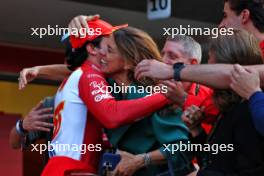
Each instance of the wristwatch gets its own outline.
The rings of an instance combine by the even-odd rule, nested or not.
[[[22,125],[23,121],[23,119],[22,121],[21,119],[17,121],[16,126],[16,131],[19,135],[23,137],[24,136],[25,136],[27,132],[23,127]]]
[[[173,65],[174,73],[174,80],[177,81],[181,81],[180,74],[181,71],[184,67],[185,69],[185,64],[183,63],[176,63]]]

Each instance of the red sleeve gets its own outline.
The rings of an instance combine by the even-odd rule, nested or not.
[[[195,105],[199,107],[205,107],[204,113],[205,115],[205,122],[208,123],[214,122],[216,119],[217,114],[218,116],[219,111],[217,107],[215,105],[212,98],[213,94],[213,90],[209,88],[204,86],[200,86],[200,89],[198,95],[193,95],[189,94],[184,104],[184,110],[188,107],[192,105]]]
[[[98,73],[90,73],[84,72],[80,79],[79,84],[79,95],[88,107],[88,111],[92,112],[95,117],[107,128],[116,128],[122,125],[133,122],[138,119],[148,115],[156,111],[161,108],[169,102],[162,94],[156,94],[133,100],[126,100],[116,101],[110,93],[106,91],[108,84],[103,76],[97,72]]]

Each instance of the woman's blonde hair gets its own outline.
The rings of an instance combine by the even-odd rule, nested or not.
[[[129,71],[128,76],[130,80],[135,81],[134,76],[134,70],[137,64],[143,60],[146,59],[155,59],[160,60],[161,56],[158,48],[156,44],[152,38],[145,32],[139,29],[132,27],[126,27],[128,28],[123,28],[114,32],[113,35],[118,49],[124,59],[128,62],[132,64],[132,68]],[[145,78],[140,81],[143,85],[150,85],[154,83],[154,80],[152,80],[148,78]]]

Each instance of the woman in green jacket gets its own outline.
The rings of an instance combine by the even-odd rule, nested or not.
[[[134,175],[139,176],[141,175],[148,176],[156,175],[169,169],[166,160],[169,160],[175,172],[175,175],[185,175],[194,170],[191,163],[191,157],[188,152],[172,151],[172,144],[187,143],[188,141],[188,130],[181,120],[181,110],[170,107],[156,113],[151,114],[152,118],[145,118],[130,125],[126,125],[112,130],[107,130],[107,134],[110,141],[114,148],[126,152],[121,152],[122,158],[115,171],[114,170],[115,175]],[[136,81],[134,78],[134,68],[141,60],[146,59],[161,58],[159,51],[156,44],[148,34],[138,29],[129,27],[115,31],[111,36],[104,37],[100,45],[101,63],[101,69],[109,79],[109,82],[112,87],[121,86],[127,91],[119,93],[117,92],[112,93],[118,100],[129,99],[133,99],[143,97],[149,95],[149,88],[155,87],[155,81],[144,79],[140,81]],[[144,86],[145,91],[141,91]],[[170,150],[165,147],[169,146]]]

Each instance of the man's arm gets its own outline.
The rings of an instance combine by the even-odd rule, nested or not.
[[[181,80],[186,81],[195,82],[215,88],[222,89],[228,88],[230,87],[232,71],[233,71],[233,65],[223,64],[203,64],[201,65],[188,65],[184,68],[182,70],[180,74],[180,76]],[[252,69],[257,71],[259,74],[262,88],[263,86],[264,88],[264,65],[256,65],[252,66],[244,66],[244,68]]]
[[[224,89],[229,88],[231,71],[232,71],[232,65],[217,64],[211,65],[206,64],[202,65],[188,65],[180,71],[180,79],[184,81],[194,82],[211,87],[220,89]]]
[[[179,72],[181,81],[195,82],[198,83],[212,87],[217,88],[228,88],[230,83],[230,79],[229,76],[231,75],[232,65],[226,65],[220,64],[210,65],[206,64],[208,65],[187,65],[182,69],[180,73]],[[163,63],[156,60],[143,60],[138,64],[136,68],[135,75],[136,79],[139,79],[143,77],[148,77],[165,80],[166,79],[173,79],[174,77],[174,71],[173,66],[166,64]]]
[[[42,78],[52,80],[56,80],[60,81],[62,80],[71,74],[71,72],[67,67],[67,65],[61,64],[56,64],[52,65],[38,66],[23,69],[20,73],[19,82],[19,89],[24,89],[27,83],[32,81],[37,78]]]
[[[35,67],[39,70],[39,75],[37,75],[41,78],[50,79],[59,80],[63,80],[63,79],[71,74],[71,72],[67,67],[67,65],[63,64],[53,64],[55,65],[38,66]]]
[[[45,122],[46,119],[51,118],[54,116],[51,114],[49,114],[52,109],[53,108],[41,108],[42,104],[42,102],[41,102],[35,107],[25,116],[23,121],[16,123],[21,123],[21,126],[17,124],[17,125],[12,128],[10,132],[9,139],[10,146],[14,149],[22,148],[21,147],[22,142],[24,142],[26,136],[27,138],[28,136],[28,134],[34,132],[41,131],[45,132],[49,132],[51,127],[53,127],[53,124],[51,123]],[[28,132],[27,134],[23,133],[24,131]],[[39,135],[34,135],[37,136]]]
[[[10,146],[14,149],[20,149],[21,147],[21,145],[23,138],[17,133],[16,128],[17,127],[13,127],[11,130],[9,137],[9,142]]]
[[[230,78],[231,76],[231,72],[233,69],[233,65],[223,64],[204,64],[200,65],[186,65],[180,72],[180,80],[183,81],[195,82],[215,88],[223,89],[228,88],[231,82]],[[173,66],[165,64],[161,62],[154,60],[142,60],[136,68],[135,75],[136,78],[139,79],[146,76],[158,79],[174,79],[174,71]],[[249,68],[254,69],[259,72],[262,88],[264,85],[264,65],[255,65],[253,66],[245,66],[245,68]]]

